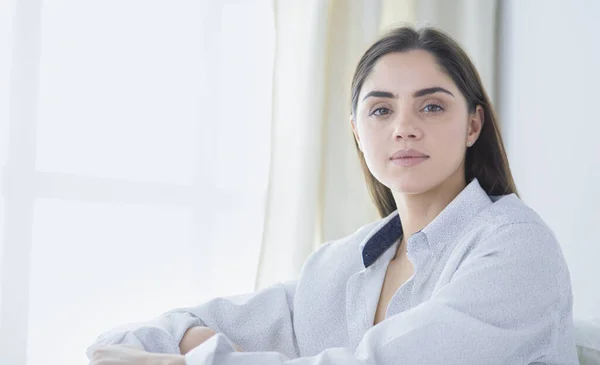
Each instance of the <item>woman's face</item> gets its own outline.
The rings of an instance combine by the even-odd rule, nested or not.
[[[378,60],[364,83],[359,95],[355,118],[352,122],[352,128],[370,171],[380,182],[394,191],[406,194],[418,194],[431,190],[451,178],[464,179],[464,160],[468,141],[476,141],[481,129],[483,112],[480,106],[474,113],[470,114],[464,97],[450,77],[443,72],[433,56],[428,51],[413,50],[407,52],[387,54]]]

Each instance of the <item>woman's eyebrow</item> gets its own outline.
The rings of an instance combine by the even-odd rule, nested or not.
[[[427,88],[419,90],[413,93],[413,97],[418,98],[416,97],[421,97],[427,95],[435,93],[440,92],[446,93],[454,97],[454,95],[449,91],[448,90],[441,87],[430,87],[432,88]]]
[[[440,87],[432,87],[423,89],[414,92],[413,95],[415,98],[440,92],[446,93],[454,97],[454,95],[448,90],[444,88]],[[363,101],[370,97],[379,97],[396,99],[398,96],[390,92],[377,90],[374,90],[367,93],[362,100]]]
[[[393,98],[397,98],[397,95],[394,95],[393,93],[385,91],[373,90],[375,91],[370,91],[370,92],[366,94],[362,101],[366,100],[369,97],[374,97]]]

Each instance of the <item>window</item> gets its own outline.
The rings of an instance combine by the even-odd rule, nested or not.
[[[124,323],[150,319],[171,308],[195,305],[218,295],[252,291],[258,263],[269,162],[272,69],[274,46],[273,16],[270,1],[117,1],[91,2],[46,0],[40,10],[39,58],[30,70],[24,66],[12,72],[40,71],[33,95],[21,94],[9,107],[20,108],[24,102],[37,111],[34,125],[21,127],[32,132],[32,145],[16,148],[17,153],[7,153],[10,143],[21,141],[7,123],[0,124],[3,173],[2,198],[11,197],[0,216],[18,220],[19,229],[0,225],[3,233],[2,305],[19,309],[19,313],[0,312],[0,339],[8,338],[12,331],[6,324],[27,326],[26,343],[14,342],[25,349],[3,347],[2,359],[19,360],[26,353],[28,365],[86,364],[85,349],[102,332]],[[13,29],[12,40],[27,48],[29,39]],[[0,90],[0,105],[9,105],[8,90]],[[14,211],[28,205],[32,208],[30,218]],[[27,153],[35,153],[35,164],[27,169]],[[27,9],[17,9],[17,17],[31,17]],[[10,66],[0,62],[5,77]],[[18,268],[27,267],[27,279]],[[11,258],[11,252],[28,253]],[[31,184],[20,180],[31,175]],[[9,123],[23,123],[17,116]],[[26,290],[9,289],[15,285]]]

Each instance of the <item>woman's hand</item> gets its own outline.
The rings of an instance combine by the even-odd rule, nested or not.
[[[185,355],[185,354],[201,344],[217,333],[211,329],[207,327],[199,326],[191,327],[191,328],[187,330],[182,339],[179,346],[181,354]],[[234,345],[236,351],[240,352],[243,350],[238,346]]]
[[[96,348],[92,355],[90,365],[185,365],[185,359],[183,355],[165,354],[150,353],[145,351],[139,347],[127,345],[110,345]]]

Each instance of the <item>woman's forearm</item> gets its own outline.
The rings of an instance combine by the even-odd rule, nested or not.
[[[179,345],[180,353],[184,355],[210,338],[217,333],[215,331],[207,327],[200,326],[196,326],[188,329],[181,340]],[[237,351],[242,351],[241,347],[234,345]]]
[[[180,353],[185,355],[185,354],[201,344],[213,336],[216,332],[211,329],[207,327],[200,326],[196,326],[188,329],[182,338],[179,345]]]

